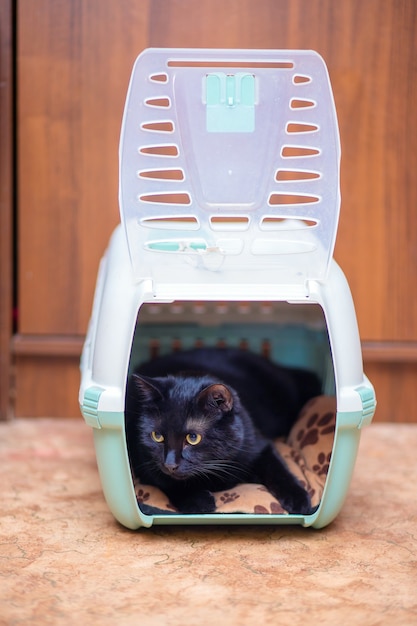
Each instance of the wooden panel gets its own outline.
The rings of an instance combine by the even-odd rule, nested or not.
[[[201,46],[314,48],[324,55],[331,74],[340,121],[343,150],[342,178],[343,203],[336,255],[348,277],[355,299],[362,336],[375,340],[403,340],[417,338],[417,299],[410,296],[410,286],[417,281],[415,254],[417,235],[413,210],[417,203],[417,186],[411,183],[417,167],[417,151],[408,149],[411,141],[417,137],[417,117],[412,113],[417,94],[416,66],[417,50],[417,9],[414,0],[386,1],[382,12],[380,0],[337,2],[330,0],[279,2],[268,0],[199,0],[155,0],[151,3],[120,1],[116,11],[112,2],[74,3],[52,0],[19,0],[19,73],[20,259],[19,272],[20,332],[83,333],[88,317],[98,259],[118,218],[117,199],[117,148],[123,103],[133,58],[145,46]]]
[[[384,342],[362,342],[362,353],[364,361],[370,363],[375,363],[396,364],[400,363],[405,365],[408,363],[417,364],[417,342],[392,342],[386,341]]]
[[[13,83],[12,60],[13,43],[12,36],[12,3],[8,0],[4,0],[0,5],[0,419],[10,418],[10,401],[9,394],[11,361],[10,342],[12,331],[12,219],[13,197],[13,176],[12,172],[13,152],[12,140],[13,100]]]
[[[366,373],[374,385],[377,398],[377,407],[374,422],[393,422],[397,423],[410,422],[417,422],[417,412],[416,395],[415,391],[417,376],[417,363],[382,363],[365,363],[365,367]]]
[[[50,356],[46,357],[39,356],[16,356],[15,365],[17,374],[15,378],[15,387],[13,391],[15,397],[14,408],[16,417],[80,417],[78,402],[79,372],[79,359],[74,358]]]
[[[66,357],[75,357],[79,360],[84,342],[84,336],[63,335],[55,336],[49,335],[45,336],[35,335],[14,335],[12,342],[12,350],[15,355],[23,357],[55,357],[59,356]]]
[[[18,0],[19,188],[19,332],[26,347],[37,336],[50,342],[59,335],[63,351],[67,337],[84,334],[90,313],[98,262],[118,217],[117,196],[117,154],[122,110],[133,59],[146,46],[285,48],[314,48],[323,55],[329,67],[340,123],[342,146],[342,211],[335,255],[348,277],[354,296],[362,339],[374,342],[417,342],[417,302],[412,290],[417,278],[417,215],[417,187],[413,180],[417,165],[417,152],[411,148],[417,140],[417,118],[413,110],[417,95],[417,4],[412,0],[320,0],[281,2],[270,0],[121,0],[116,4],[110,0],[88,2],[57,0]],[[16,414],[30,410],[21,394],[34,387],[34,371],[40,383],[31,397],[32,415],[67,412],[69,388],[72,384],[71,398],[77,397],[78,367],[74,359],[57,368],[57,356],[24,356],[24,345],[16,361],[18,378]],[[371,363],[369,374],[382,397],[377,413],[383,419],[398,419],[390,412],[412,402],[414,363],[395,365],[388,356],[388,363]],[[65,400],[51,405],[50,384],[58,389],[63,368],[66,372]]]
[[[131,68],[138,51],[147,45],[147,3],[120,2],[121,10],[115,10],[112,2],[73,2],[50,0],[20,0],[18,50],[19,88],[19,331],[23,333],[84,333],[89,317],[98,263],[112,230],[119,220],[118,205],[118,145],[122,112]]]

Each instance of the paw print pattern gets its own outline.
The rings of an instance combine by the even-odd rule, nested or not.
[[[221,502],[224,504],[230,503],[235,501],[236,500],[240,497],[238,493],[234,492],[224,492],[220,497]]]
[[[334,432],[334,415],[331,411],[322,415],[318,413],[313,413],[308,420],[305,429],[301,429],[297,435],[297,441],[298,439],[300,450],[309,445],[314,445],[319,441],[319,436],[329,434]]]
[[[283,509],[283,508],[278,502],[272,501],[269,506],[270,510],[264,506],[259,504],[254,506],[254,513],[257,514],[263,515],[268,514],[283,514],[287,512]]]
[[[322,451],[318,456],[317,463],[312,467],[313,471],[317,473],[319,476],[322,475],[327,475],[329,468],[331,457],[331,452],[327,455],[325,455]]]
[[[269,512],[267,508],[261,505],[255,505],[254,508],[254,513],[257,514],[269,514]]]
[[[138,503],[146,503],[147,499],[148,501],[150,497],[150,493],[140,488],[138,490],[136,495]]]

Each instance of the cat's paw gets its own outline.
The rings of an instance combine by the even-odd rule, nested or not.
[[[312,507],[310,497],[307,491],[305,491],[303,487],[296,485],[291,491],[291,492],[279,498],[280,503],[287,512],[291,514],[310,515],[315,511],[317,507]]]
[[[214,513],[216,506],[214,496],[208,490],[200,490],[202,491],[195,492],[183,498],[175,503],[177,508],[180,513],[189,514],[203,514]]]

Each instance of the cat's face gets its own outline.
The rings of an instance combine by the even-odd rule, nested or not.
[[[150,378],[134,375],[134,388],[137,395],[138,435],[150,458],[151,470],[157,470],[175,480],[183,480],[218,477],[233,473],[233,460],[241,448],[244,436],[239,413],[239,402],[233,391],[223,384],[214,382],[208,377],[184,377]]]

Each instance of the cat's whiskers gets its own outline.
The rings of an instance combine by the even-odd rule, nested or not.
[[[246,473],[245,469],[240,465],[229,460],[213,459],[204,462],[200,467],[196,468],[196,474],[206,478],[215,477],[221,479],[228,478],[232,478],[240,482],[244,477]]]

